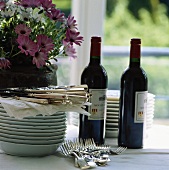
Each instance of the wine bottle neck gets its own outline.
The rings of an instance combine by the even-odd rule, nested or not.
[[[141,52],[141,47],[140,49],[141,44],[131,44],[130,51],[130,60],[129,67],[140,67],[140,62],[141,54],[140,50]]]
[[[101,42],[91,42],[90,55],[90,63],[88,64],[93,65],[99,65],[100,63],[101,49]]]

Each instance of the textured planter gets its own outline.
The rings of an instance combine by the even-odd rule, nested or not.
[[[49,69],[38,69],[33,66],[21,66],[17,65],[19,66],[12,66],[12,68],[7,70],[0,70],[0,88],[4,88],[19,87],[25,87],[29,88],[34,87],[45,87],[51,85],[57,85],[57,78],[56,73],[57,69],[56,65]]]

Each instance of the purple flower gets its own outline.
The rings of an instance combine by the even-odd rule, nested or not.
[[[67,19],[67,25],[69,29],[73,31],[77,30],[77,28],[76,25],[77,27],[76,20],[74,18],[74,16],[70,16],[70,14]]]
[[[30,54],[28,55],[34,56],[37,51],[38,51],[38,47],[36,43],[31,40],[28,36],[20,35],[19,35],[16,41],[17,41],[19,45],[18,48],[21,49],[21,52],[26,54],[26,55]]]
[[[47,11],[50,9],[55,7],[55,4],[52,4],[52,0],[40,0],[41,3],[43,8]]]
[[[29,2],[26,0],[17,0],[19,1],[15,1],[15,4],[22,6],[26,8],[29,7]]]
[[[11,63],[10,62],[8,59],[4,58],[0,58],[0,68],[3,69],[10,68]]]
[[[64,12],[63,14],[60,10],[54,8],[52,9],[49,11],[48,11],[46,15],[51,19],[54,21],[59,21],[63,22],[65,20],[64,16]]]
[[[29,28],[24,24],[20,24],[15,27],[15,32],[19,35],[29,36],[31,32],[31,29]]]
[[[80,46],[83,40],[83,37],[78,35],[81,33],[79,32],[72,31],[68,29],[66,32],[66,38],[64,40],[65,42],[69,42],[72,46],[73,44],[74,43]]]
[[[1,1],[0,4],[0,10],[2,10],[6,7],[6,3],[3,1]]]
[[[46,61],[48,58],[46,53],[39,51],[41,52],[36,52],[34,56],[33,57],[32,63],[35,64],[36,64],[37,68],[39,68],[45,65],[46,63]]]
[[[45,35],[41,34],[39,35],[38,35],[36,39],[37,39],[37,44],[40,50],[41,51],[47,53],[52,50],[54,49],[54,45],[52,39]]]
[[[30,7],[35,8],[35,7],[39,7],[41,4],[40,0],[19,0],[15,3],[18,5],[20,5],[26,8]]]
[[[29,0],[29,7],[32,7],[33,8],[41,6],[41,4],[40,0]]]

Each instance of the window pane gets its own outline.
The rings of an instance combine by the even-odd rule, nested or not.
[[[69,85],[70,81],[69,74],[71,61],[70,61],[69,57],[65,57],[63,58],[58,58],[58,62],[57,63],[58,67],[57,74],[58,85]],[[61,11],[65,13],[66,17],[71,13],[71,0],[53,0],[52,2],[57,5],[55,6],[61,10]]]
[[[53,3],[57,5],[55,6],[60,9],[61,9],[61,11],[65,13],[66,17],[67,16],[70,14],[71,10],[71,0],[53,0]]]
[[[143,68],[146,72],[148,76],[148,80],[149,92],[158,95],[156,96],[155,113],[155,118],[168,118],[169,120],[169,112],[168,114],[169,106],[169,89],[168,87],[169,83],[169,79],[166,77],[169,77],[169,72],[165,71],[168,69],[169,65],[169,58],[163,57],[142,57],[142,64],[141,64]],[[103,64],[106,70],[107,70],[109,81],[108,85],[108,89],[117,90],[121,89],[120,88],[120,78],[123,72],[128,65],[129,61],[129,57],[104,57]]]
[[[119,0],[107,0],[106,18],[105,20],[104,45],[113,46],[124,46],[129,47],[131,38],[138,37],[142,39],[142,47],[169,47],[169,9],[169,4],[164,3],[168,1],[156,1],[145,0],[141,1],[127,0],[117,1]],[[164,56],[156,54],[148,56],[143,56],[141,60],[142,66],[146,72],[148,76],[148,88],[149,92],[156,95],[155,108],[155,116],[154,120],[160,122],[160,119],[164,119],[166,121],[161,122],[169,125],[169,87],[169,70],[168,72],[169,64],[169,55],[168,55]],[[108,73],[109,81],[109,89],[120,89],[120,79],[121,75],[124,70],[128,65],[129,61],[129,57],[128,55],[121,57],[115,56],[107,57],[106,55],[102,57],[102,62]],[[169,54],[169,48],[167,50]]]

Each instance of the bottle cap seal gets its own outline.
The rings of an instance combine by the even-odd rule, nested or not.
[[[138,45],[141,44],[141,39],[139,38],[132,38],[130,42],[130,44],[134,44]]]
[[[91,37],[91,42],[99,42],[97,43],[101,42],[101,37],[99,36],[95,36]]]
[[[140,56],[141,48],[140,50],[141,44],[141,39],[137,38],[133,38],[132,40],[131,38],[130,45],[131,43],[130,52],[130,58],[140,58]]]

